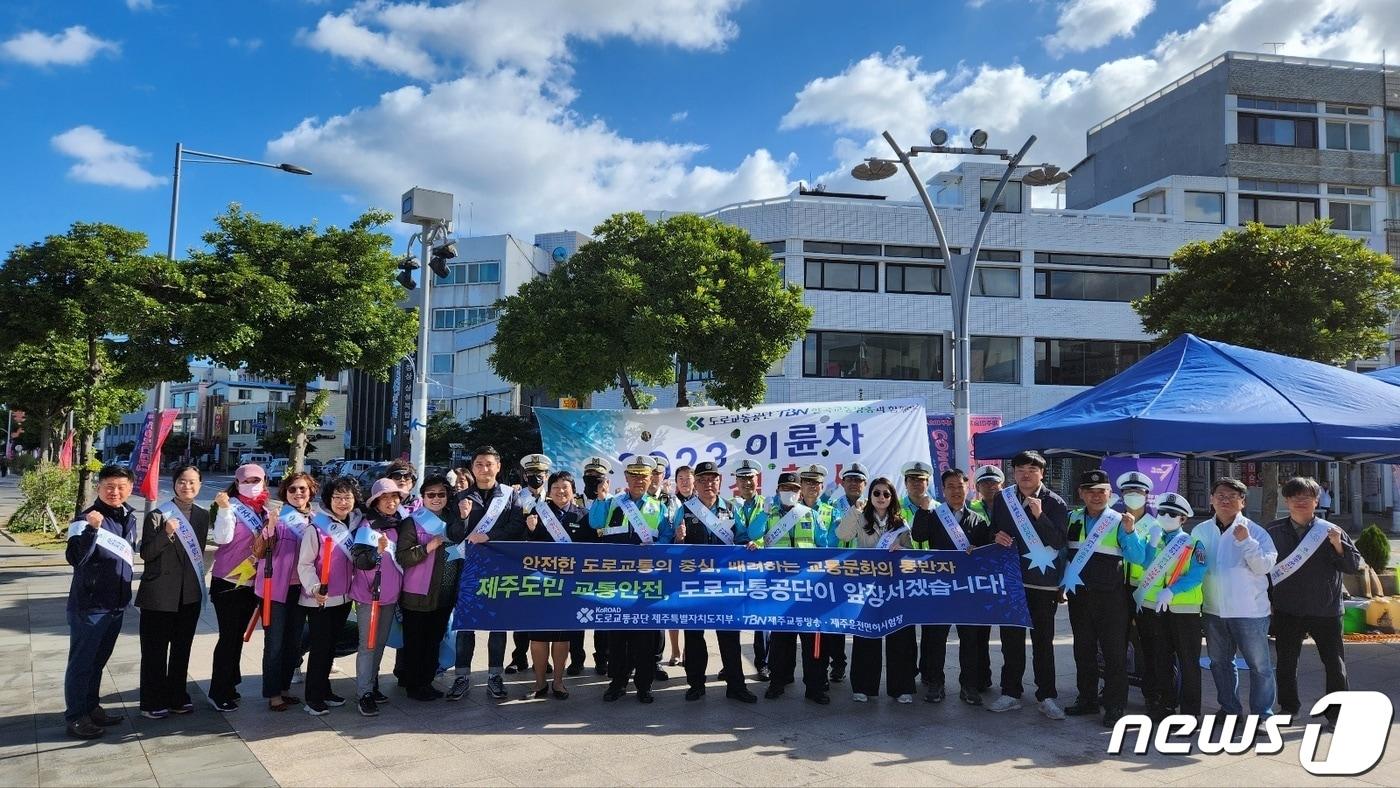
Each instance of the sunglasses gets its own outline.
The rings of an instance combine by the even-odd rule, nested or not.
[[[431,492],[423,494],[423,498],[427,499],[446,498],[447,494],[444,490],[439,492]]]
[[[399,470],[388,474],[389,478],[397,481],[413,479],[415,478],[411,472]]]
[[[308,486],[298,485],[287,488],[287,493],[309,493],[310,489]]]
[[[870,494],[872,498],[889,498],[893,497],[891,492],[880,490],[879,491],[875,491]]]

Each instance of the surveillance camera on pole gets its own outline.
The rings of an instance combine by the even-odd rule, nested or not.
[[[428,400],[429,336],[431,313],[430,302],[431,280],[428,270],[444,278],[449,274],[446,261],[456,256],[456,245],[445,240],[453,213],[454,197],[449,193],[414,187],[403,194],[401,201],[401,221],[420,226],[421,257],[416,267],[423,271],[419,310],[420,326],[416,358],[410,427],[410,460],[421,475],[426,462],[426,427],[428,419]],[[405,272],[400,274],[400,283],[409,273]]]

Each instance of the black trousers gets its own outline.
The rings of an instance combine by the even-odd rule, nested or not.
[[[186,683],[192,642],[197,626],[201,604],[197,601],[181,605],[175,613],[141,609],[139,628],[139,635],[141,655],[140,672],[140,708],[144,711],[179,708],[191,702]]]
[[[1272,615],[1277,655],[1276,674],[1277,698],[1282,712],[1296,716],[1301,708],[1297,684],[1297,667],[1304,636],[1309,634],[1313,639],[1325,672],[1325,691],[1329,693],[1348,690],[1348,681],[1344,656],[1341,616],[1318,617],[1300,616],[1276,612]],[[1335,705],[1326,712],[1327,720],[1335,722],[1339,712]]]
[[[1200,665],[1202,645],[1202,627],[1200,613],[1170,612],[1159,613],[1139,608],[1137,615],[1139,633],[1147,633],[1155,648],[1152,664],[1154,670],[1153,683],[1157,691],[1156,702],[1160,706],[1179,710],[1183,714],[1197,716],[1201,715],[1202,675]],[[1180,671],[1180,693],[1176,688],[1176,671]]]
[[[704,630],[685,630],[683,634],[685,658],[684,667],[688,685],[692,688],[704,689],[709,662],[709,653]],[[732,630],[715,632],[727,685],[730,689],[743,688],[745,683],[741,654],[740,633]]]
[[[804,687],[808,695],[828,692],[830,685],[827,671],[836,642],[834,636],[822,635],[821,656],[814,655],[817,633],[772,632],[769,639],[769,666],[774,686],[782,687],[794,682],[799,639],[801,644]]]
[[[609,630],[607,634],[608,662],[608,673],[611,688],[624,689],[629,679],[634,677],[638,691],[650,691],[656,666],[655,643],[659,632],[648,630]]]
[[[1162,696],[1172,694],[1175,684],[1164,684],[1158,681],[1159,671],[1156,664],[1156,657],[1160,647],[1157,641],[1157,627],[1143,624],[1140,617],[1146,612],[1139,608],[1134,597],[1137,587],[1125,584],[1124,591],[1129,609],[1129,625],[1125,634],[1129,643],[1133,646],[1134,659],[1129,674],[1140,678],[1143,697],[1149,704],[1160,703]]]
[[[529,632],[512,632],[513,648],[510,663],[515,665],[523,670],[528,667],[529,661]]]
[[[846,673],[848,668],[847,647],[847,635],[823,635],[823,652],[828,648],[828,643],[835,644],[831,647],[830,656],[830,670],[833,675],[842,675]]]
[[[307,665],[304,676],[305,684],[305,696],[307,701],[323,701],[331,694],[330,675],[336,643],[348,618],[351,606],[348,601],[342,604],[330,607],[311,608],[307,615],[309,628]]]
[[[989,646],[991,627],[983,626],[959,625],[957,628],[959,640],[959,664],[960,668],[959,685],[975,693],[992,685]]]
[[[451,612],[451,607],[425,612],[402,609],[403,647],[400,651],[400,685],[407,690],[429,688],[435,676],[441,642],[445,635]]]
[[[587,653],[584,644],[585,632],[581,630],[573,632],[570,639],[570,664],[577,664],[582,666],[586,660]]]
[[[1059,590],[1027,588],[1026,593],[1031,621],[1032,662],[1037,701],[1057,698],[1054,644],[1055,617],[1059,599]],[[1018,627],[999,627],[999,636],[1003,657],[1001,680],[1001,693],[1010,697],[1019,698],[1023,695],[1023,681],[1026,665],[1025,645],[1026,629]]]
[[[756,669],[760,671],[769,666],[769,640],[771,632],[760,631],[754,630],[752,643],[753,651],[753,662]]]
[[[879,686],[882,667],[882,649],[887,693],[891,697],[914,693],[916,684],[914,674],[917,657],[916,627],[908,626],[883,638],[854,637],[851,659],[851,691],[871,696],[879,694]]]
[[[609,639],[607,631],[593,631],[593,658],[596,665],[606,668],[608,661],[608,643]]]
[[[214,578],[211,582],[209,595],[217,618],[219,633],[213,654],[208,696],[210,700],[220,703],[233,700],[242,678],[240,666],[244,632],[254,612],[259,607],[259,601],[251,586],[237,586],[221,578]]]
[[[1083,587],[1069,596],[1069,604],[1079,703],[1099,704],[1099,653],[1103,656],[1103,682],[1102,705],[1108,708],[1126,707],[1128,686],[1126,668],[1127,632],[1130,612],[1127,601],[1119,587],[1103,592]]]

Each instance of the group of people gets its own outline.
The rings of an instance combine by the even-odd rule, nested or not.
[[[64,684],[68,733],[94,739],[123,718],[99,705],[100,680],[131,600],[135,552],[145,561],[139,587],[141,657],[140,714],[153,720],[194,711],[187,678],[192,641],[205,596],[213,604],[219,628],[206,698],[221,713],[240,709],[242,645],[263,629],[261,695],[274,713],[299,705],[315,717],[347,703],[329,681],[338,639],[354,606],[357,636],[355,704],[368,717],[391,699],[380,688],[380,666],[393,629],[400,635],[392,670],[399,689],[414,701],[459,700],[470,691],[476,632],[448,632],[466,550],[490,541],[526,541],[739,545],[751,550],[814,547],[969,551],[992,545],[1018,553],[1031,627],[999,627],[1002,662],[998,692],[991,696],[990,626],[958,626],[958,698],[1001,713],[1022,707],[1028,631],[1038,710],[1051,719],[1100,713],[1109,727],[1125,714],[1129,688],[1127,656],[1132,630],[1149,714],[1201,714],[1201,642],[1204,634],[1222,712],[1242,714],[1234,657],[1241,652],[1250,669],[1249,713],[1298,715],[1296,668],[1304,636],[1312,636],[1326,669],[1328,692],[1347,688],[1341,636],[1341,574],[1360,571],[1361,557],[1345,532],[1315,515],[1320,487],[1311,478],[1292,478],[1282,487],[1290,516],[1261,527],[1242,515],[1247,488],[1236,479],[1219,478],[1211,490],[1212,518],[1188,528],[1193,508],[1179,495],[1163,492],[1149,508],[1152,480],[1134,471],[1116,479],[1122,498],[1113,503],[1109,477],[1099,469],[1082,474],[1075,509],[1044,485],[1045,459],[1031,450],[1014,457],[1010,485],[1000,467],[944,471],[932,495],[933,468],[918,460],[901,467],[903,487],[852,462],[830,490],[821,464],[780,472],[771,499],[759,491],[762,468],[750,459],[737,464],[728,496],[715,462],[667,469],[664,459],[639,454],[625,460],[622,490],[611,489],[612,462],[593,456],[576,479],[539,453],[522,459],[523,485],[502,485],[500,453],[482,446],[465,469],[420,480],[412,464],[397,460],[367,492],[347,477],[320,483],[307,473],[287,474],[274,496],[261,466],[244,464],[208,510],[195,503],[203,481],[196,465],[174,471],[174,496],[139,520],[128,502],[134,480],[129,469],[109,465],[98,474],[97,499],[70,527],[66,558],[75,570],[67,607],[72,641]],[[828,705],[831,685],[850,675],[852,701],[867,702],[884,690],[899,703],[913,703],[921,679],[925,702],[944,702],[948,625],[920,625],[879,638],[791,632],[753,632],[753,661],[766,698],[778,699],[795,680],[799,654],[805,698]],[[487,695],[507,698],[503,674],[534,667],[533,698],[569,698],[564,676],[582,673],[586,656],[583,631],[517,631],[507,666],[508,632],[531,622],[504,621],[487,635]],[[616,702],[634,686],[638,701],[651,704],[653,681],[664,680],[662,631],[610,630],[593,633],[594,669],[609,678],[603,701]],[[1053,644],[1057,608],[1068,600],[1079,696],[1068,708],[1058,705]],[[752,704],[738,630],[715,632],[728,699]],[[703,630],[684,634],[685,699],[696,702],[705,696],[710,654]],[[294,674],[305,659],[303,700],[291,694]],[[456,675],[445,693],[433,681],[450,666]],[[439,665],[444,640],[455,646],[453,666]],[[206,588],[204,558],[209,541],[215,548]],[[1277,641],[1277,666],[1269,655],[1270,631]]]

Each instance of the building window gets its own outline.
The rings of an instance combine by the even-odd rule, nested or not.
[[[1021,181],[1009,181],[995,207],[994,212],[1022,213],[1022,196]],[[985,211],[1000,179],[981,179],[980,184],[980,197],[979,210]]]
[[[1330,195],[1355,196],[1370,197],[1372,193],[1371,187],[1359,186],[1327,186],[1327,193]]]
[[[1120,373],[1147,356],[1153,351],[1152,343],[1142,342],[1036,338],[1036,353],[1035,383],[1039,385],[1058,385],[1091,386],[1096,385]]]
[[[1238,138],[1239,143],[1306,148],[1316,148],[1316,121],[1311,119],[1300,119],[1288,117],[1273,117],[1240,113],[1237,118]]]
[[[432,374],[452,374],[454,366],[454,354],[450,353],[435,353],[431,355],[430,369]]]
[[[887,263],[886,268],[886,292],[891,293],[922,294],[948,294],[943,281],[944,269],[936,266],[910,265]]]
[[[1365,123],[1352,123],[1333,121],[1326,121],[1325,126],[1325,139],[1327,149],[1332,150],[1371,151],[1369,125]]]
[[[805,288],[816,289],[873,292],[877,291],[877,264],[872,262],[853,262],[806,259],[805,264]]]
[[[943,259],[939,247],[903,245],[885,245],[885,254],[890,257],[924,259]],[[955,254],[960,253],[960,248],[950,248],[950,253]]]
[[[1133,212],[1147,214],[1166,214],[1165,193],[1159,191],[1148,195],[1138,200],[1133,203]]]
[[[979,266],[974,271],[972,296],[991,297],[1020,298],[1020,274],[1019,269]]]
[[[851,332],[808,332],[804,344],[804,377],[915,380],[933,381],[942,379],[942,341],[939,335],[855,333]]]
[[[1165,270],[1169,268],[1170,263],[1167,258],[1160,258],[1052,252],[1036,252],[1034,261],[1039,264],[1070,265],[1080,265],[1112,267],[1147,268]]]
[[[1325,104],[1325,113],[1333,115],[1344,115],[1365,117],[1369,117],[1370,113],[1369,108],[1364,106],[1358,106],[1331,104]]]
[[[268,397],[268,402],[283,402],[283,392],[277,391],[270,391]]]
[[[249,389],[243,389],[241,388],[237,390],[237,399],[243,401],[248,401],[252,399],[252,391]]]
[[[785,253],[786,249],[786,241],[775,241],[771,242],[762,242],[762,244],[771,254],[776,255]]]
[[[459,330],[495,320],[497,316],[497,310],[493,307],[461,307],[457,308],[433,309],[433,330]]]
[[[1019,337],[1009,337],[973,336],[970,340],[970,361],[971,381],[976,382],[1015,384],[1019,382]]]
[[[435,277],[434,286],[440,286],[471,284],[491,284],[500,282],[500,263],[495,261],[449,264],[449,277]]]
[[[980,249],[977,258],[979,261],[1002,262],[1019,263],[1021,258],[1020,252],[1016,250],[1008,250]]]
[[[1210,223],[1223,224],[1225,220],[1224,213],[1224,195],[1220,193],[1185,191],[1185,218],[1186,222]]]
[[[489,371],[489,359],[494,351],[494,342],[458,351],[455,366],[457,373],[468,374]]]
[[[1270,111],[1308,113],[1316,113],[1317,107],[1316,102],[1303,102],[1240,96],[1237,101],[1237,106],[1242,109],[1254,109]]]
[[[1318,219],[1318,204],[1316,200],[1254,197],[1246,195],[1240,195],[1239,202],[1240,224],[1244,224],[1251,221],[1257,221],[1267,226],[1276,227],[1308,223]]]
[[[1241,178],[1238,182],[1239,191],[1284,193],[1291,194],[1315,194],[1319,193],[1318,185],[1314,183],[1307,183]]]
[[[882,253],[880,244],[847,243],[814,241],[804,241],[803,246],[804,252],[812,253],[869,256],[878,256]]]
[[[1362,203],[1351,203],[1332,201],[1329,205],[1329,212],[1333,229],[1357,232],[1370,232],[1372,228],[1372,205]]]
[[[1150,293],[1155,285],[1157,276],[1138,274],[1036,269],[1035,274],[1036,298],[1051,299],[1129,302]]]

